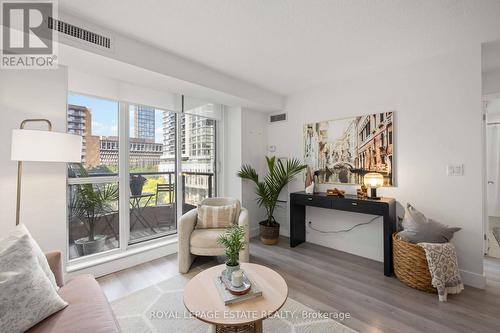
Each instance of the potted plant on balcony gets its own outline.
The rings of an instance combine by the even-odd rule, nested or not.
[[[88,236],[75,240],[75,244],[77,251],[80,256],[101,252],[104,247],[106,236],[97,234],[95,228],[99,219],[115,211],[113,203],[118,199],[118,189],[116,185],[112,184],[75,184],[75,191],[70,204],[70,212],[72,216],[78,218],[81,222],[85,223],[88,231]],[[80,172],[82,177],[87,176],[86,171],[82,166]]]
[[[308,166],[302,164],[298,159],[289,159],[284,162],[280,159],[276,159],[276,157],[266,157],[268,173],[261,182],[255,169],[249,165],[243,165],[238,174],[240,178],[249,180],[255,183],[256,187],[257,201],[259,206],[266,208],[267,219],[259,223],[260,227],[260,238],[263,243],[267,245],[273,245],[277,243],[279,238],[279,229],[280,225],[273,216],[275,209],[278,205],[278,198],[283,188],[292,181],[295,176]]]
[[[244,250],[246,243],[244,240],[245,238],[245,228],[242,226],[234,225],[227,228],[225,232],[218,236],[217,242],[221,245],[225,247],[225,252],[227,259],[225,272],[227,277],[230,281],[232,272],[239,270],[239,254],[241,250]]]

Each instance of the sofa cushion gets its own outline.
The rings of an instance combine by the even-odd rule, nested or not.
[[[80,275],[71,280],[59,289],[60,296],[70,304],[65,309],[56,313],[26,332],[33,333],[64,333],[68,332],[77,333],[110,333],[119,332],[119,328],[109,304],[103,292],[95,279],[90,275]]]
[[[28,234],[31,244],[32,250],[40,266],[47,277],[56,291],[58,290],[58,286],[54,275],[50,267],[46,257],[40,248],[37,242],[34,240],[29,231],[25,226],[22,222],[9,232],[2,240],[8,240],[13,241]]]
[[[23,232],[15,237],[7,237],[0,240],[0,333],[11,333],[23,332],[58,311],[64,308],[67,304],[58,294],[38,262],[37,254],[33,245],[33,241],[28,233]]]

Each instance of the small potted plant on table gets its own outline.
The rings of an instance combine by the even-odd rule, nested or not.
[[[257,199],[258,204],[266,209],[267,220],[259,222],[260,228],[260,238],[262,242],[267,245],[273,245],[277,243],[279,239],[279,231],[280,225],[275,219],[273,215],[278,203],[278,198],[283,188],[294,179],[294,177],[308,166],[300,163],[299,159],[289,159],[284,163],[275,157],[266,157],[268,172],[263,181],[259,181],[259,177],[255,169],[249,165],[243,165],[238,174],[239,178],[250,180],[255,183]]]
[[[227,228],[225,232],[219,236],[217,242],[221,245],[225,247],[225,253],[227,258],[226,265],[226,276],[230,281],[232,272],[240,270],[239,261],[239,255],[240,251],[245,249],[246,243],[244,240],[245,238],[245,228],[242,226],[234,225]]]

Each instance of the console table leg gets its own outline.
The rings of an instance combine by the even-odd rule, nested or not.
[[[384,219],[383,233],[384,239],[384,276],[391,276],[393,272],[393,267],[392,244],[392,234],[394,229],[393,226],[393,217],[389,215],[384,215],[383,219]]]

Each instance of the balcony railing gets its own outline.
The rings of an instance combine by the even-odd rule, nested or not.
[[[175,172],[168,171],[166,172],[138,172],[130,173],[130,213],[129,245],[176,233],[177,229],[176,179]],[[183,214],[192,209],[203,199],[214,195],[214,173],[204,172],[182,172],[183,193],[181,198]],[[118,206],[116,201],[116,209],[98,217],[95,224],[95,233],[106,237],[105,245],[100,252],[119,247],[119,215]],[[82,253],[75,244],[79,240],[86,237],[89,231],[88,225],[70,212],[69,226],[70,230],[70,258],[75,258],[87,254]],[[116,173],[90,173],[89,177],[117,176]],[[74,185],[70,185],[70,198],[78,194]],[[134,178],[142,179],[142,186],[136,186]],[[193,181],[190,177],[203,177],[203,182],[198,179]],[[189,182],[198,184],[190,187]]]

